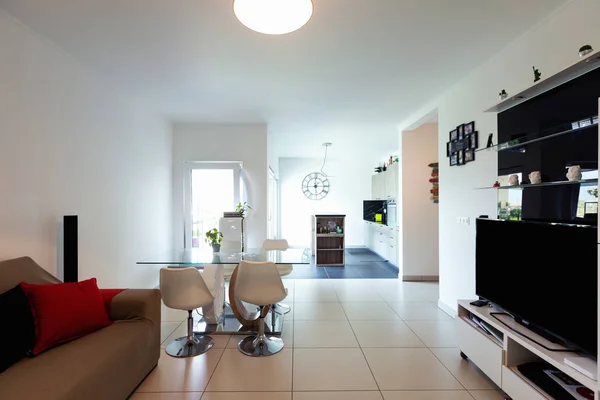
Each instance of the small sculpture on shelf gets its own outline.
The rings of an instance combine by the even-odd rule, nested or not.
[[[519,184],[519,179],[518,175],[514,174],[509,176],[509,185],[512,186],[518,186]]]
[[[508,96],[507,92],[503,89],[499,94],[500,101],[501,100],[505,100]]]
[[[493,185],[494,188],[497,188],[501,186],[499,182],[497,180]]]
[[[541,71],[540,73],[539,69],[535,68],[535,66],[533,66],[534,78],[534,83],[539,81],[541,78]]]
[[[569,181],[580,181],[582,177],[581,168],[579,165],[574,165],[570,167],[569,167],[568,171],[566,175]]]
[[[593,52],[593,50],[592,46],[588,45],[583,45],[579,50],[579,56],[582,57],[592,52]]]
[[[531,184],[538,184],[542,182],[541,172],[539,171],[532,171],[529,175],[529,179]]]

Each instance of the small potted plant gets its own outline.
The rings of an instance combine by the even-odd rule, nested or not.
[[[205,233],[205,242],[211,245],[213,249],[214,252],[216,253],[220,252],[221,243],[223,239],[223,234],[215,228],[211,230],[210,230]]]
[[[579,50],[579,56],[582,57],[592,52],[593,50],[592,46],[588,45],[583,45]]]
[[[248,202],[241,203],[240,201],[236,207],[235,211],[238,212],[241,218],[241,249],[243,253],[245,250],[245,225],[244,223],[247,211],[252,209],[253,208],[246,203]]]

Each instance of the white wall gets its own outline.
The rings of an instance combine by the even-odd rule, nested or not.
[[[158,282],[157,267],[139,266],[134,263],[168,249],[171,244],[171,134],[167,122],[153,116],[112,89],[109,83],[98,80],[69,56],[0,10],[0,124],[0,259],[29,255],[50,272],[56,274],[59,256],[60,224],[64,214],[79,214],[79,245],[80,279],[96,276],[101,287],[154,287]]]
[[[543,79],[557,73],[577,60],[579,47],[589,43],[596,49],[600,49],[600,3],[596,0],[573,0],[557,11],[553,16],[513,43],[501,50],[491,59],[453,88],[424,106],[399,126],[400,131],[405,130],[426,113],[437,107],[439,114],[439,146],[438,150],[440,162],[440,307],[457,311],[456,299],[475,298],[475,227],[456,224],[457,216],[468,216],[473,219],[482,214],[496,216],[496,193],[492,191],[475,191],[475,187],[490,186],[497,178],[497,155],[493,152],[478,152],[476,161],[460,167],[448,167],[445,145],[448,140],[448,132],[459,124],[475,120],[477,129],[480,133],[480,145],[485,145],[488,133],[497,133],[497,116],[493,113],[483,113],[484,109],[496,103],[498,93],[504,88],[510,95],[533,85],[532,65],[539,68]],[[504,249],[499,244],[499,254]]]
[[[330,192],[323,200],[309,200],[303,193],[301,184],[307,174],[320,171],[324,159],[314,158],[281,158],[279,163],[281,208],[281,237],[287,239],[291,246],[309,247],[311,242],[311,216],[315,214],[322,214],[333,213],[346,215],[346,246],[364,246],[363,204],[363,200],[371,198],[371,172],[373,165],[365,165],[359,162],[353,163],[334,158],[329,159],[324,170],[329,176]]]
[[[249,248],[260,247],[267,236],[267,184],[268,170],[267,139],[267,127],[263,125],[225,125],[186,123],[175,123],[173,128],[173,238],[175,247],[184,247],[183,176],[183,167],[185,161],[241,161],[243,165],[243,172],[248,203],[253,209],[249,212],[246,224],[246,235]]]
[[[402,216],[398,217],[403,230],[401,251],[403,276],[415,277],[420,276],[437,276],[439,272],[439,255],[438,251],[439,221],[438,214],[439,206],[430,200],[432,185],[429,181],[432,169],[427,165],[438,161],[438,124],[425,124],[414,130],[402,132],[401,137],[402,145],[401,166],[402,176],[401,181],[404,186],[402,193],[402,205],[398,212]]]

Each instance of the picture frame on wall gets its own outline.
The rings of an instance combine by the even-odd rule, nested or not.
[[[478,140],[478,132],[476,131],[474,132],[468,136],[468,144],[467,148],[470,149],[476,149],[479,147]]]
[[[467,135],[472,134],[475,130],[475,121],[472,121],[464,125],[464,131],[465,135]]]
[[[470,150],[466,150],[464,155],[465,163],[475,161],[475,150],[473,149],[468,149]]]
[[[465,129],[464,131],[465,126],[466,125],[462,124],[457,127],[457,132],[458,140],[460,140],[464,139],[465,133]]]
[[[449,135],[450,142],[458,140],[458,132],[455,128],[455,130],[451,131]]]
[[[462,150],[457,152],[457,165],[465,165],[465,150]]]
[[[458,165],[458,153],[455,153],[451,155],[449,161],[450,162],[450,166],[454,166]]]
[[[447,142],[447,157],[450,157],[451,153],[452,153],[451,148],[452,150],[452,142]]]

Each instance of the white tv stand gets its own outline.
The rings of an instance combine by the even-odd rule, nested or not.
[[[539,361],[544,361],[568,375],[594,392],[596,400],[600,400],[600,387],[598,383],[597,372],[593,375],[597,378],[593,380],[565,364],[565,358],[577,357],[577,354],[568,352],[552,352],[528,339],[528,337],[550,348],[558,347],[510,318],[502,318],[503,322],[527,336],[515,332],[492,316],[491,312],[502,312],[497,309],[489,306],[477,307],[470,305],[470,300],[459,300],[458,305],[458,316],[456,320],[457,327],[458,345],[462,357],[470,359],[473,363],[504,391],[508,398],[515,400],[539,400],[552,398],[518,371],[517,366],[528,362]],[[471,314],[483,321],[499,332],[500,341],[469,320]]]

